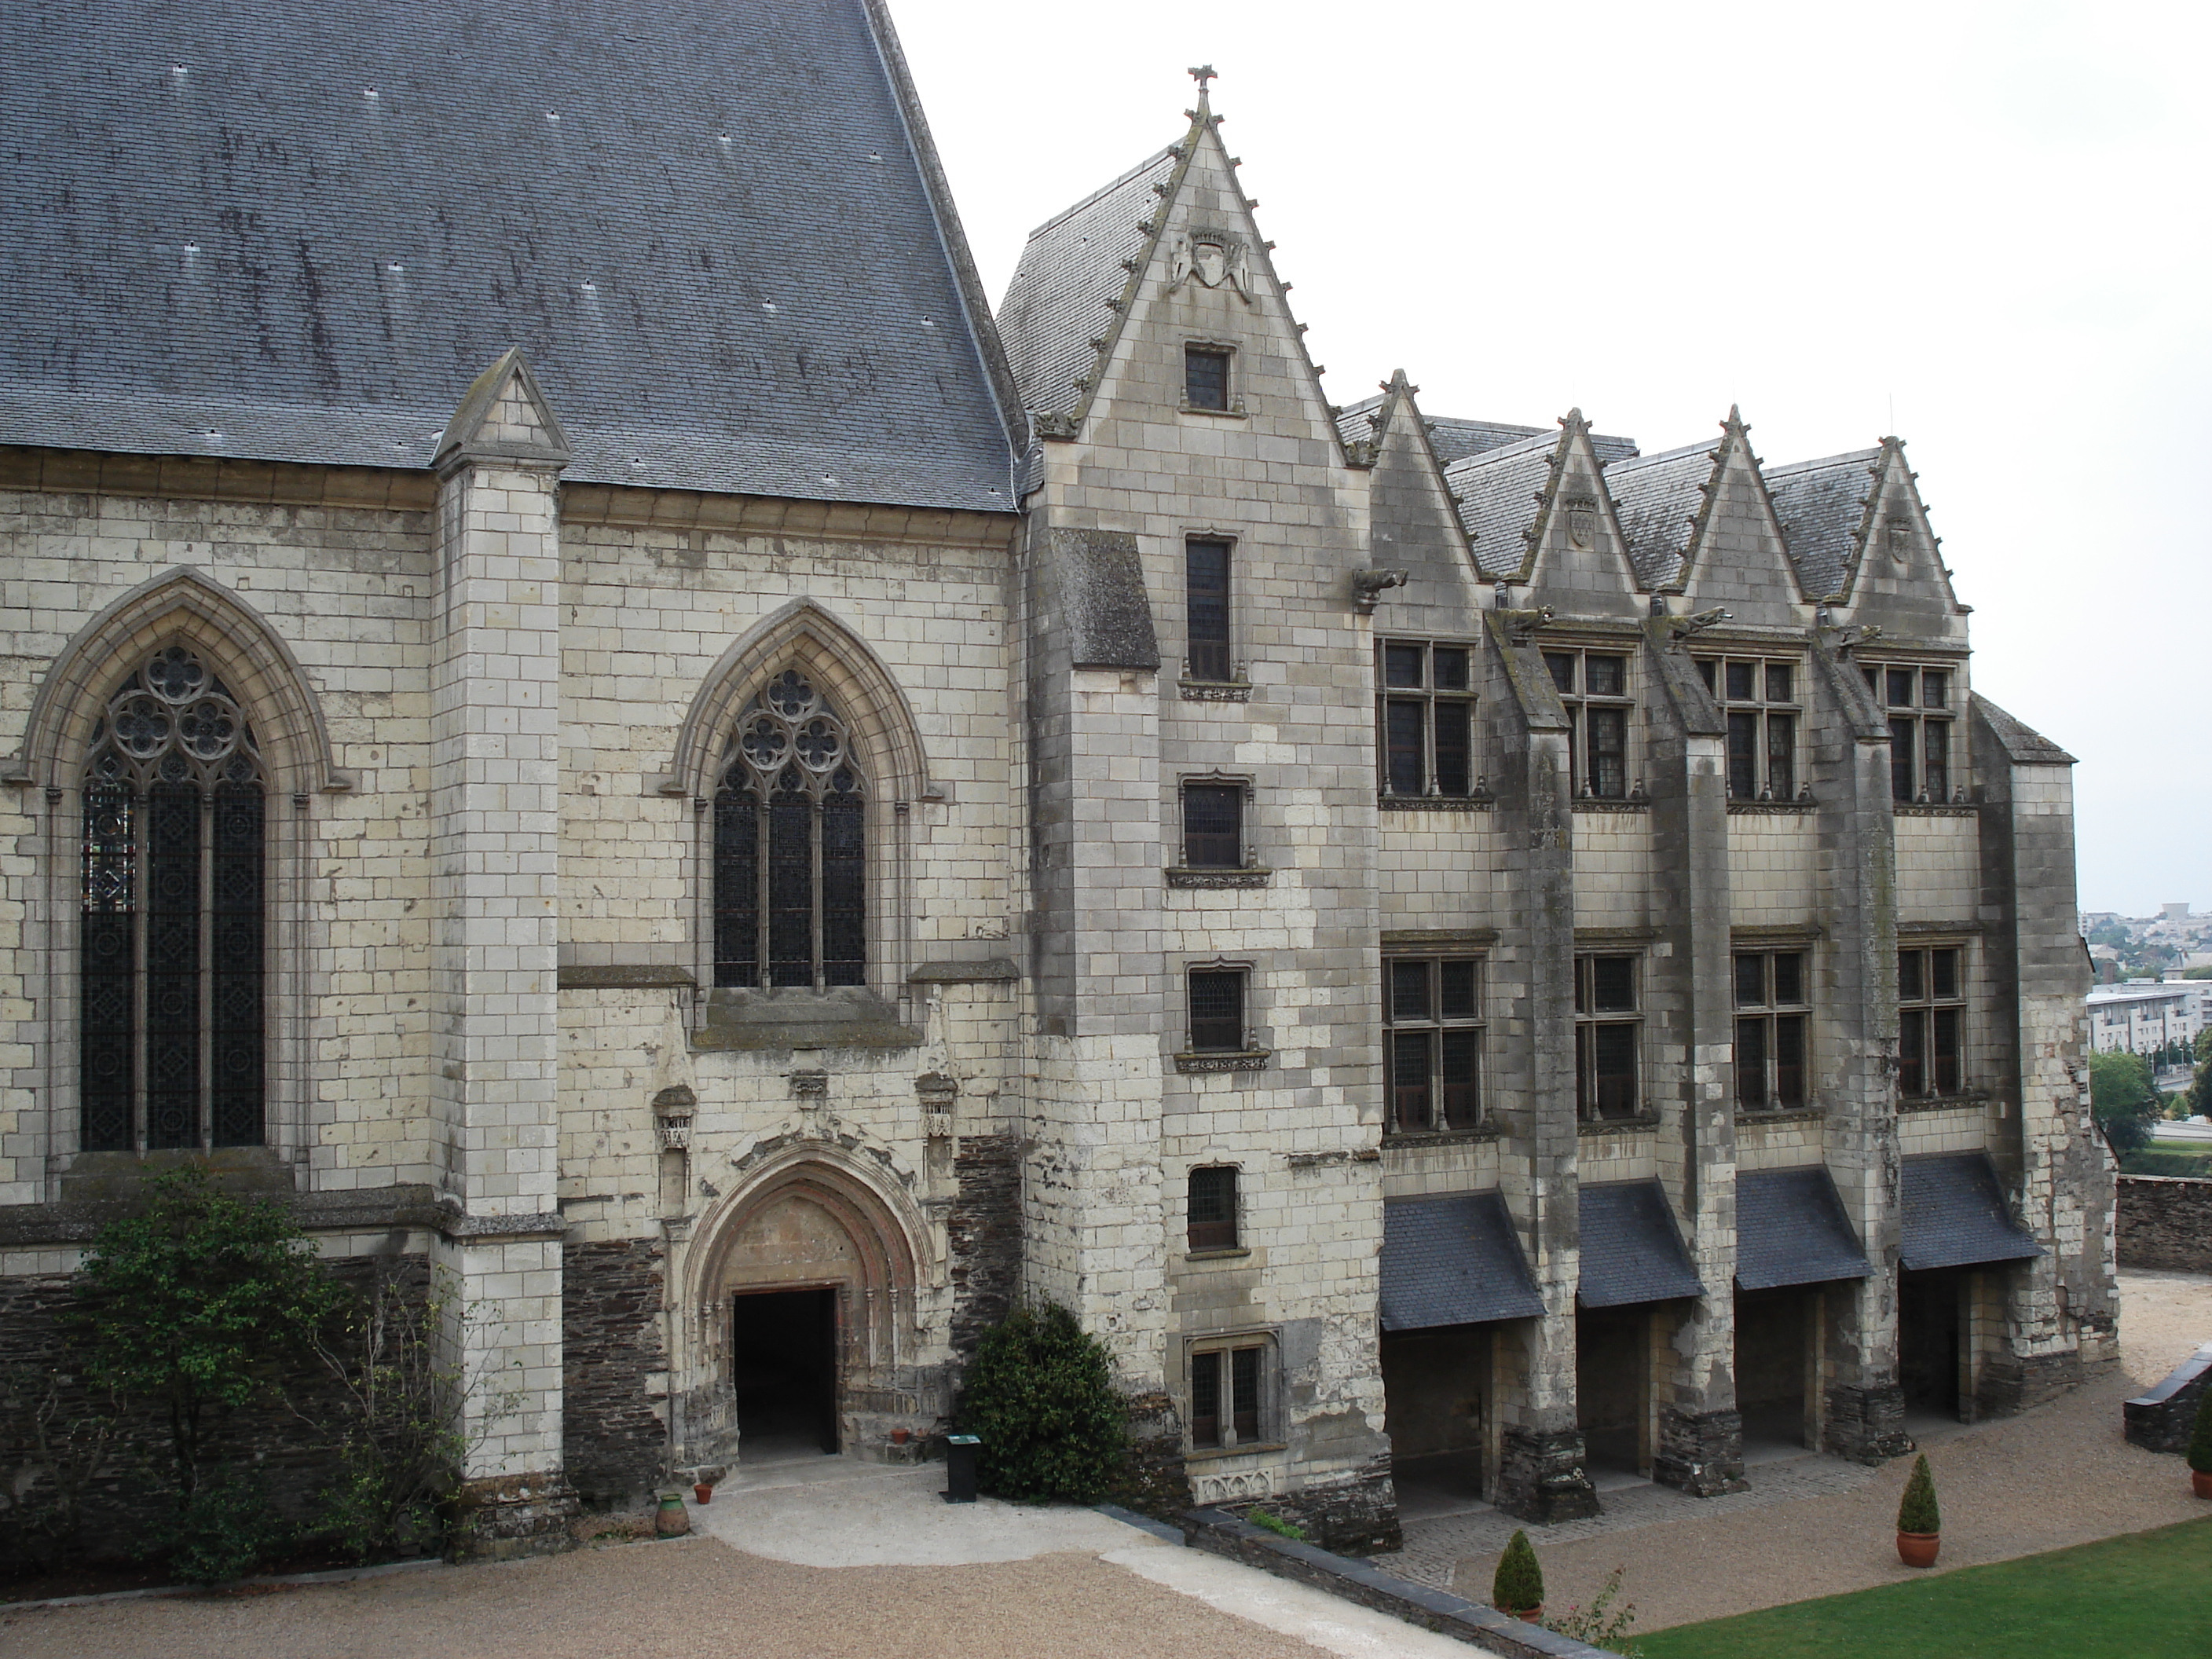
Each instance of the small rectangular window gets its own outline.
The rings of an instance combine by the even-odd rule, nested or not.
[[[1906,1097],[1952,1096],[1963,1089],[1963,992],[1960,950],[1954,946],[1899,951],[1898,979],[1899,1011],[1899,1094]]]
[[[1233,678],[1231,643],[1231,544],[1225,540],[1194,538],[1186,543],[1187,647],[1189,675],[1195,680],[1225,684]]]
[[[1864,669],[1870,688],[1880,685],[1880,694],[1890,710],[1892,792],[1895,802],[1938,804],[1963,800],[1964,793],[1954,781],[1952,761],[1951,670],[1890,666]]]
[[[1474,1128],[1480,1122],[1480,1061],[1482,1045],[1479,963],[1475,958],[1387,957],[1384,965],[1387,1133],[1413,1133]]]
[[[1185,348],[1185,396],[1188,405],[1194,410],[1225,410],[1231,409],[1230,386],[1231,353],[1226,349],[1192,346]]]
[[[1587,1120],[1635,1117],[1640,1109],[1640,1022],[1638,990],[1638,958],[1626,955],[1583,955],[1575,961],[1576,1061],[1578,1112]]]
[[[1182,792],[1183,833],[1183,865],[1188,868],[1242,868],[1244,863],[1243,813],[1245,792],[1243,785],[1185,784]]]
[[[1889,669],[1887,673],[1887,702],[1892,706],[1911,707],[1916,700],[1914,694],[1914,672],[1908,669]]]
[[[1797,732],[1795,663],[1787,661],[1701,659],[1698,665],[1709,690],[1717,688],[1726,708],[1728,795],[1732,801],[1796,799],[1796,743]]]
[[[1569,721],[1570,771],[1577,797],[1624,799],[1629,793],[1629,734],[1628,658],[1620,655],[1571,650],[1544,652],[1544,661],[1565,705]]]
[[[1806,1044],[1809,1015],[1804,1003],[1804,955],[1799,951],[1739,952],[1735,957],[1735,1046],[1734,1058],[1738,1107],[1750,1110],[1796,1108],[1807,1103]]]
[[[1386,797],[1435,796],[1465,799],[1475,793],[1471,652],[1466,647],[1389,640],[1378,647],[1379,680],[1378,712],[1382,793]]]
[[[1193,1169],[1188,1175],[1187,1234],[1188,1249],[1194,1251],[1239,1249],[1238,1213],[1238,1171],[1233,1167],[1216,1166]]]
[[[1194,1449],[1222,1449],[1263,1443],[1273,1414],[1270,1398],[1271,1343],[1246,1338],[1212,1340],[1191,1351],[1189,1357],[1189,1423]]]
[[[1188,975],[1190,1045],[1193,1052],[1240,1052],[1246,1048],[1244,1001],[1246,973],[1241,969],[1195,969]]]

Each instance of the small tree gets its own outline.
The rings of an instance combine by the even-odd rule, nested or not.
[[[978,1477],[982,1491],[1016,1501],[1095,1502],[1103,1496],[1127,1456],[1126,1415],[1105,1350],[1063,1306],[1048,1304],[1018,1308],[982,1335],[966,1380],[959,1415],[964,1431],[979,1437]]]
[[[2196,1473],[2212,1474],[2212,1382],[2201,1389],[2186,1456],[2189,1468]]]
[[[1897,1530],[1903,1533],[1929,1534],[1940,1532],[1940,1514],[1933,1480],[1925,1454],[1917,1456],[1902,1497],[1897,1517]]]
[[[1528,1613],[1540,1607],[1545,1596],[1541,1569],[1524,1530],[1516,1528],[1502,1553],[1493,1576],[1492,1605],[1498,1610],[1512,1615]]]
[[[2148,1064],[2141,1056],[2120,1051],[2104,1051],[2089,1054],[2093,1114],[2116,1158],[2148,1145],[2151,1125],[2161,1110]]]
[[[342,1297],[291,1216],[271,1203],[236,1200],[214,1188],[202,1169],[189,1164],[150,1182],[144,1211],[101,1228],[77,1278],[78,1320],[88,1346],[87,1375],[96,1387],[154,1405],[165,1419],[179,1519],[219,1481],[209,1465],[207,1434],[216,1416],[277,1395],[283,1362],[307,1347]],[[221,1504],[226,1513],[244,1504],[243,1498]]]

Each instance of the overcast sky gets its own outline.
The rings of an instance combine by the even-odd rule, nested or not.
[[[2212,9],[2199,4],[1755,6],[1223,3],[1126,0],[1107,8],[990,0],[891,0],[986,286],[1000,295],[1031,227],[1181,135],[1194,89],[1185,66],[1212,62],[1216,106],[1334,402],[1352,403],[1402,365],[1430,413],[1546,423],[1574,405],[1653,453],[1705,436],[1740,402],[1761,457],[1778,464],[1904,437],[1974,631],[1976,688],[2075,754],[2081,905],[2141,915],[2169,900],[2212,911],[2212,702],[2204,671],[2212,616],[2212,530],[2207,530],[2208,216]]]

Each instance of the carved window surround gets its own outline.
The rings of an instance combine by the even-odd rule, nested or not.
[[[1581,796],[1572,801],[1572,810],[1578,813],[1637,815],[1649,812],[1650,805],[1649,799],[1611,799],[1590,796]]]
[[[1814,1105],[1773,1110],[1738,1109],[1736,1121],[1739,1128],[1790,1124],[1821,1121],[1826,1114],[1824,1107]]]
[[[1183,672],[1177,683],[1180,700],[1188,702],[1249,702],[1252,691],[1246,663],[1239,661],[1232,665],[1235,678],[1226,682],[1191,678],[1187,659],[1183,665]]]
[[[1164,872],[1167,886],[1172,889],[1206,890],[1258,889],[1271,886],[1273,870],[1254,866],[1240,869],[1170,867]]]
[[[1808,815],[1817,811],[1819,803],[1807,796],[1786,801],[1738,800],[1731,799],[1726,804],[1729,816],[1773,816],[1786,817]]]
[[[1656,1130],[1660,1121],[1656,1115],[1641,1115],[1634,1117],[1604,1119],[1591,1118],[1580,1120],[1577,1125],[1578,1135],[1584,1136],[1639,1133]]]
[[[1495,804],[1495,797],[1486,790],[1466,797],[1418,796],[1378,793],[1377,803],[1381,810],[1442,812],[1488,811]]]
[[[1900,817],[1950,817],[1972,818],[1978,816],[1981,809],[1978,805],[1972,803],[1911,803],[1894,802],[1892,806],[1894,816]]]

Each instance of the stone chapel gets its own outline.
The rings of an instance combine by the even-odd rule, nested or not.
[[[470,1359],[513,1384],[471,1401],[480,1548],[539,1547],[575,1509],[766,1456],[902,1457],[945,1430],[977,1334],[1024,1297],[1064,1303],[1109,1346],[1152,1467],[1200,1502],[1265,1503],[1345,1547],[1389,1546],[1401,1482],[1480,1497],[1538,1523],[1594,1513],[1607,1475],[1727,1492],[1778,1443],[1877,1461],[1911,1449],[1911,1415],[2016,1411],[2114,1358],[2111,1163],[2087,1115],[2069,756],[1974,691],[1967,624],[1901,443],[1771,465],[1733,410],[1710,436],[1652,453],[1573,411],[1543,427],[1429,415],[1403,373],[1360,403],[1330,405],[1203,88],[1171,143],[1038,228],[996,307],[981,290],[883,0],[662,1],[611,12],[526,0],[301,8],[70,2],[23,13],[1,103],[14,139],[0,426],[0,1357],[40,1352],[88,1241],[148,1174],[189,1159],[293,1206],[326,1255],[424,1260],[459,1286]]]

